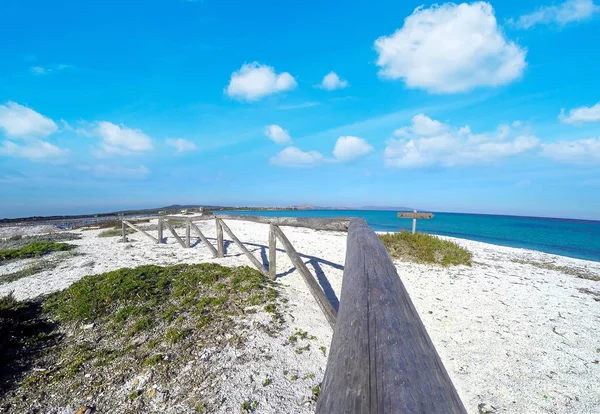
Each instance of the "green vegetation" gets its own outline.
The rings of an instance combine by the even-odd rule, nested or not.
[[[54,394],[52,404],[70,404],[73,390],[86,395],[95,395],[108,384],[118,384],[126,376],[152,368],[154,381],[167,384],[172,378],[171,373],[181,369],[206,348],[222,349],[229,344],[239,349],[244,346],[251,329],[262,329],[270,333],[280,330],[279,319],[271,318],[273,323],[249,326],[242,319],[247,313],[265,311],[278,315],[278,296],[272,281],[249,267],[230,268],[206,263],[195,265],[178,265],[165,267],[149,265],[131,269],[122,269],[98,275],[84,277],[65,290],[30,303],[20,303],[10,296],[0,299],[0,365],[8,369],[0,374],[0,394],[2,383],[14,384],[16,390],[2,400],[2,404],[9,403],[17,410],[25,408],[33,396]],[[131,394],[132,400],[139,400],[149,390],[141,388]],[[265,381],[265,386],[270,385],[270,379]]]
[[[267,378],[263,383],[263,387],[265,387],[271,384],[271,380]]]
[[[114,237],[121,236],[122,234],[122,229],[118,228],[113,228],[115,229],[111,229],[105,230],[99,233],[97,237],[103,238],[110,237]],[[127,228],[126,230],[126,234],[130,234],[134,232],[132,228]]]
[[[380,235],[379,237],[392,257],[403,261],[411,261],[419,263],[427,263],[438,264],[443,266],[458,265],[464,265],[471,266],[472,254],[464,248],[453,242],[441,239],[435,236],[422,233],[412,234],[405,230],[398,233]]]
[[[26,258],[39,257],[53,252],[70,250],[75,248],[76,246],[70,244],[44,241],[35,241],[37,242],[32,242],[23,247],[12,249],[0,250],[0,264],[4,261],[16,259],[22,259]]]

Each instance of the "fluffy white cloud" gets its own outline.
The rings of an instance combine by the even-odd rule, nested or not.
[[[268,125],[265,129],[265,135],[273,141],[278,144],[283,145],[290,145],[292,142],[291,138],[288,133],[288,132],[278,125],[272,124],[274,125]]]
[[[542,7],[532,13],[520,16],[516,21],[512,19],[508,22],[522,29],[527,29],[539,24],[555,24],[563,26],[569,23],[582,21],[591,18],[600,8],[591,0],[568,0],[560,4]]]
[[[461,4],[447,3],[426,8],[420,7],[404,20],[404,26],[391,35],[378,38],[375,42],[375,48],[378,54],[377,65],[381,67],[379,73],[381,77],[391,79],[403,79],[407,86],[413,88],[421,88],[434,93],[451,93],[467,91],[479,86],[494,86],[506,84],[520,77],[526,65],[525,59],[526,51],[505,37],[498,25],[491,4],[484,2],[476,2],[469,4]]]
[[[556,161],[570,164],[581,165],[600,166],[600,138],[595,139],[591,139],[587,139],[574,141],[561,141],[545,144],[542,145],[542,153],[543,155]]]
[[[167,139],[165,140],[166,144],[175,148],[179,154],[188,151],[192,151],[196,149],[196,145],[193,142],[180,138],[176,139]]]
[[[102,151],[97,155],[130,155],[134,153],[149,151],[153,149],[151,138],[138,129],[131,129],[123,125],[119,126],[107,121],[100,121],[95,123],[95,126],[92,131],[83,131],[84,134],[89,134],[100,137],[103,140],[101,145]]]
[[[373,151],[373,147],[367,143],[364,139],[352,136],[341,136],[336,142],[333,152],[334,157],[340,162],[350,161],[367,154]]]
[[[294,89],[297,85],[295,79],[287,72],[277,74],[273,67],[262,65],[257,62],[242,65],[240,70],[233,73],[229,84],[226,90],[228,96],[235,99],[250,101],[256,101],[266,96],[288,90]]]
[[[580,107],[575,109],[571,109],[568,115],[565,114],[565,110],[561,108],[561,113],[559,114],[559,118],[563,123],[574,124],[582,123],[587,122],[595,122],[600,121],[600,102],[591,107]]]
[[[14,138],[39,138],[48,136],[57,131],[58,127],[54,121],[29,108],[14,102],[9,101],[4,105],[0,105],[0,129],[4,130],[5,134],[9,137]]]
[[[61,158],[66,155],[67,151],[47,142],[39,140],[32,140],[22,145],[17,144],[11,141],[5,141],[0,144],[0,156],[7,156],[19,158],[24,158],[35,162],[54,161]]]
[[[332,71],[326,75],[325,75],[320,85],[321,89],[332,90],[344,88],[348,86],[348,82],[339,78],[339,76],[334,72]]]
[[[421,114],[414,117],[412,125],[402,129],[402,139],[389,139],[384,154],[386,165],[391,167],[408,168],[414,168],[432,166],[441,166],[448,167],[489,163],[533,149],[539,145],[539,139],[533,136],[514,131],[507,125],[501,125],[495,133],[474,134],[468,125],[457,129],[443,123],[434,134],[431,129],[422,129],[423,125],[437,125],[434,121]]]
[[[73,66],[64,64],[57,64],[59,65],[38,66],[34,66],[30,67],[30,70],[32,74],[37,75],[46,75],[73,68]]]
[[[276,155],[270,159],[270,163],[276,165],[283,167],[301,168],[312,167],[317,165],[323,162],[324,158],[322,154],[316,151],[311,151],[305,152],[296,147],[287,147]]]

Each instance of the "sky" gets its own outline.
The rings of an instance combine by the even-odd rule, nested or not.
[[[0,2],[0,161],[0,218],[37,215],[78,214],[177,204],[249,206],[286,206],[304,204],[327,206],[407,206],[426,210],[600,219],[600,91],[599,72],[600,4],[591,0],[428,3],[405,1],[244,1],[212,0],[78,1],[4,0]]]

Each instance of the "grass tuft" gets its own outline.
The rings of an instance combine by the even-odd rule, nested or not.
[[[472,260],[472,254],[466,249],[451,241],[443,240],[435,236],[422,233],[412,234],[405,230],[400,233],[378,235],[392,257],[403,261],[411,261],[419,263],[427,263],[438,264],[443,266],[458,265],[464,265],[471,266]]]
[[[76,246],[70,244],[44,241],[36,241],[30,243],[23,247],[12,249],[0,250],[0,264],[4,261],[27,258],[38,257],[54,252],[61,251],[67,251],[75,248]]]

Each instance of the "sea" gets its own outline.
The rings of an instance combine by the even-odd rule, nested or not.
[[[417,220],[417,231],[433,234],[461,238],[504,246],[529,249],[570,257],[600,262],[600,221],[569,219],[473,214],[434,212],[434,217],[428,220],[424,219]],[[411,230],[413,220],[397,218],[397,211],[359,210],[244,210],[233,213],[277,217],[330,218],[339,217],[360,217],[366,220],[367,224],[376,231],[399,231],[403,229]]]

